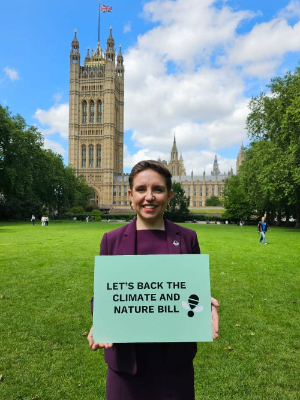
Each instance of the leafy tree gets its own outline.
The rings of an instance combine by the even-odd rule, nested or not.
[[[167,212],[171,215],[187,215],[189,212],[188,205],[189,207],[190,197],[186,197],[185,194],[184,189],[182,188],[180,183],[175,183],[175,181],[172,185],[172,189],[174,193],[172,198],[167,209]]]
[[[254,213],[254,207],[249,201],[242,181],[242,177],[241,173],[236,175],[233,175],[225,181],[224,194],[224,205],[226,209],[226,218],[236,220],[245,219],[249,219]]]
[[[222,203],[220,199],[216,196],[211,196],[210,198],[206,199],[205,204],[205,206],[222,206]]]
[[[247,119],[247,124],[248,134],[252,141],[250,148],[254,150],[258,149],[258,142],[263,143],[259,149],[268,150],[266,154],[261,153],[261,158],[265,160],[258,173],[260,176],[260,183],[264,188],[268,196],[271,208],[275,207],[278,214],[284,209],[287,215],[292,209],[297,219],[297,227],[299,227],[300,211],[300,140],[299,136],[300,126],[300,68],[298,67],[294,73],[289,72],[283,78],[279,77],[272,79],[270,85],[266,86],[271,90],[269,95],[263,93],[257,97],[252,99],[249,104],[250,112]],[[258,161],[255,155],[251,159]]]
[[[72,169],[64,166],[62,157],[50,150],[43,149],[43,138],[36,128],[27,126],[24,119],[19,115],[12,117],[8,109],[0,106],[0,215],[4,218],[29,218],[32,213],[39,215],[47,210],[52,211],[64,212],[67,208],[74,206],[85,207],[88,203],[92,192],[86,183],[83,177],[76,177]]]

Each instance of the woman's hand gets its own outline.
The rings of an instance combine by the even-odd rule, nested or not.
[[[218,314],[217,307],[219,307],[219,303],[215,298],[211,297],[211,301],[212,317],[213,338],[213,339],[217,339],[219,335],[218,333],[219,329],[219,318]]]
[[[91,327],[90,331],[87,337],[87,339],[91,348],[95,351],[99,349],[100,348],[107,348],[105,349],[112,347],[113,344],[111,343],[94,343],[93,336],[93,327]]]

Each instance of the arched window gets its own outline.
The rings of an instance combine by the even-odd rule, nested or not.
[[[97,167],[101,167],[101,146],[102,145],[98,144],[97,147],[96,165]]]
[[[82,145],[81,157],[82,159],[81,165],[84,169],[86,166],[86,146],[84,145]]]
[[[94,121],[95,107],[93,99],[90,103],[90,122],[93,123]]]
[[[93,167],[94,165],[94,149],[93,145],[89,145],[89,167]]]
[[[97,104],[97,122],[102,122],[102,103],[100,99]]]
[[[82,118],[82,122],[85,123],[87,122],[87,102],[85,101],[83,101],[82,106],[82,113],[83,117]]]

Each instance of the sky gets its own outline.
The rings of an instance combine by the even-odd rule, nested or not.
[[[242,144],[246,146],[249,142],[246,129],[246,119],[249,112],[248,104],[252,96],[258,96],[262,91],[267,92],[270,81],[274,76],[283,76],[297,67],[300,59],[300,1],[270,0],[170,0],[142,1],[102,0],[101,4],[112,7],[112,13],[101,13],[100,34],[100,45],[104,52],[111,27],[117,53],[121,44],[125,70],[124,160],[124,172],[128,172],[139,161],[145,159],[160,159],[169,161],[175,134],[178,151],[182,155],[187,174],[210,173],[215,155],[218,159],[219,169],[223,173],[235,168],[237,155]],[[96,48],[98,37],[98,0],[57,0],[12,0],[1,3],[0,46],[0,104],[10,110],[12,115],[20,114],[28,125],[35,125],[44,136],[44,146],[62,155],[67,166],[68,160],[69,57],[75,28],[80,47],[81,65],[89,48]]]

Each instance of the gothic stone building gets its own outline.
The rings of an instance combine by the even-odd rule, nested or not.
[[[123,174],[123,146],[124,124],[124,71],[123,58],[120,47],[119,54],[116,55],[111,29],[105,53],[103,53],[99,42],[95,50],[90,53],[88,48],[83,67],[80,63],[79,44],[76,31],[71,45],[70,60],[69,128],[69,165],[73,167],[76,175],[83,175],[93,190],[93,196],[92,201],[102,210],[112,209],[129,209],[128,184],[128,174]],[[222,197],[222,193],[225,178],[232,176],[232,170],[227,174],[220,174],[216,155],[213,166],[213,170],[209,176],[204,173],[200,176],[186,175],[182,155],[178,156],[175,135],[171,152],[170,162],[162,161],[169,169],[173,176],[173,181],[181,183],[186,195],[190,196],[190,208],[197,208],[205,205],[205,200],[212,196]]]

